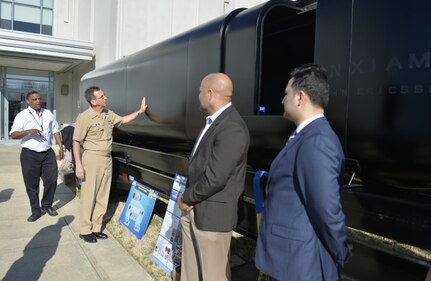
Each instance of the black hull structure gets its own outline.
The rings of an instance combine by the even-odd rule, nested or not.
[[[348,163],[342,201],[348,226],[407,243],[426,250],[431,250],[431,125],[431,112],[428,108],[431,103],[431,30],[427,28],[431,23],[428,12],[431,8],[431,1],[388,1],[357,0],[353,1],[319,0],[317,4],[312,1],[307,6],[293,5],[291,1],[274,0],[249,9],[240,9],[87,74],[82,78],[81,91],[94,84],[102,87],[108,97],[108,107],[120,115],[135,111],[143,96],[147,97],[151,113],[160,117],[156,122],[143,117],[114,131],[113,151],[115,181],[129,187],[129,176],[156,189],[164,196],[169,196],[175,173],[187,175],[187,160],[204,120],[204,114],[199,110],[198,91],[201,79],[209,73],[224,72],[232,78],[234,85],[233,103],[249,126],[251,141],[248,157],[248,171],[244,196],[242,219],[237,230],[256,238],[256,217],[254,207],[253,178],[257,170],[267,170],[294,128],[292,124],[282,118],[283,109],[281,103],[290,70],[304,63],[313,62],[324,65],[329,72],[331,85],[331,99],[325,114],[341,140]],[[86,102],[82,99],[82,110]]]

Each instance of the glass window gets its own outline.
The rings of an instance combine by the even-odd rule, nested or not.
[[[40,18],[41,20],[40,13],[40,8],[24,6],[19,5],[15,5],[14,16],[14,21],[19,21],[31,23],[40,24]]]
[[[6,3],[2,2],[0,7],[1,13],[1,19],[7,20],[11,20],[12,19],[12,15],[11,11],[12,11],[11,7],[12,7],[11,3]]]
[[[12,27],[12,20],[11,22],[12,16],[12,7],[11,3],[7,3],[1,2],[0,5],[0,12],[1,10],[0,19],[0,28],[9,29],[13,28]]]
[[[53,13],[52,10],[43,9],[42,19],[42,23],[43,25],[47,25],[52,26],[53,17]]]
[[[8,68],[8,72],[6,76],[6,88],[13,89],[23,89],[28,90],[32,89],[37,90],[49,90],[49,73],[45,71],[32,70],[24,69]]]
[[[40,0],[15,0],[15,3],[20,3],[29,5],[36,6],[40,7]]]
[[[0,0],[0,28],[16,30],[27,32],[52,35],[53,15],[53,0]]]
[[[50,35],[52,35],[52,26],[50,26],[42,25],[42,29],[41,34]]]
[[[37,70],[26,69],[16,68],[7,68],[7,74],[6,78],[16,77],[20,77],[20,79],[25,79],[25,77],[38,77],[33,79],[47,81],[48,78],[49,80],[49,74],[47,71]]]
[[[46,8],[51,8],[52,10],[53,6],[53,1],[51,0],[43,0],[43,7]]]

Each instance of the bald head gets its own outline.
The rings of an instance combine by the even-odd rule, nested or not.
[[[202,80],[202,84],[204,84],[215,92],[224,97],[232,97],[233,89],[232,81],[231,80],[226,74],[222,73],[213,73],[208,75]]]
[[[204,77],[201,83],[199,97],[201,108],[205,111],[210,115],[230,102],[232,97],[233,91],[233,85],[231,80],[226,74],[222,73],[212,73]]]

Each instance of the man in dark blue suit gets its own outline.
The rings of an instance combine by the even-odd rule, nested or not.
[[[340,202],[340,191],[344,167],[344,154],[338,138],[330,126],[323,113],[329,99],[329,85],[325,70],[318,65],[306,64],[292,71],[282,103],[284,107],[284,117],[295,123],[296,129],[271,165],[266,190],[265,207],[261,221],[256,251],[256,266],[275,280],[339,280],[340,271],[349,255],[349,250],[346,242],[347,236],[344,216]]]

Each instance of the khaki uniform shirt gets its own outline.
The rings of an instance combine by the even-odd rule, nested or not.
[[[122,123],[122,117],[116,114],[112,111],[106,109],[99,115],[91,107],[77,116],[76,124],[73,136],[73,139],[81,143],[84,149],[87,150],[101,152],[110,152],[112,148],[112,132],[114,127],[119,127]]]

